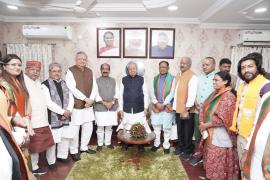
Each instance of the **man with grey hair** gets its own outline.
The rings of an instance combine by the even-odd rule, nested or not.
[[[148,98],[148,93],[145,81],[143,77],[138,75],[137,72],[137,64],[133,62],[129,62],[126,68],[127,72],[127,76],[126,76],[122,78],[122,82],[120,85],[119,108],[121,116],[122,121],[117,130],[122,129],[130,130],[131,126],[136,123],[141,123],[146,129],[147,134],[148,133],[152,133],[147,123],[146,118],[147,110],[149,101]]]
[[[42,83],[42,89],[45,95],[46,102],[47,106],[48,116],[48,120],[51,127],[52,132],[54,140],[57,145],[57,160],[63,163],[69,163],[68,156],[68,152],[70,143],[73,138],[72,127],[74,126],[68,126],[71,119],[71,113],[73,109],[74,104],[74,100],[73,96],[71,92],[68,88],[65,82],[61,77],[62,73],[62,68],[60,64],[56,62],[54,62],[49,65],[49,78]],[[54,151],[51,150],[52,156],[56,157],[55,156],[56,145],[53,145]]]
[[[71,117],[71,125],[75,126],[76,130],[73,132],[75,137],[72,142],[70,152],[71,150],[71,156],[74,161],[80,160],[80,155],[78,154],[79,140],[79,134],[80,126],[82,126],[81,131],[81,138],[80,149],[81,153],[86,153],[93,154],[97,152],[93,150],[87,148],[92,134],[93,128],[93,122],[95,118],[93,110],[93,103],[95,99],[97,91],[97,87],[95,78],[93,73],[90,68],[86,67],[87,63],[87,57],[86,53],[81,51],[76,54],[75,65],[71,67],[67,70],[66,77],[66,82],[68,87],[71,91],[73,95],[75,100],[74,104],[74,108]]]
[[[174,99],[173,108],[176,112],[176,117],[177,129],[178,139],[175,154],[180,156],[182,160],[189,160],[190,156],[194,149],[193,145],[192,140],[194,129],[194,105],[196,96],[197,86],[198,82],[197,77],[194,72],[191,71],[192,60],[188,57],[182,57],[180,61],[180,73],[177,74],[176,79],[176,85]]]
[[[96,97],[96,100],[94,108],[97,127],[97,139],[98,145],[96,150],[101,151],[104,144],[109,148],[112,149],[114,148],[111,143],[112,130],[112,126],[114,126],[118,125],[117,118],[118,101],[119,97],[119,89],[116,82],[114,78],[109,77],[110,71],[110,65],[106,63],[103,63],[100,68],[102,76],[98,78],[97,79],[98,93]]]

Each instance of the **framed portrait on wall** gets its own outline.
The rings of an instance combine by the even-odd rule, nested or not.
[[[97,58],[120,58],[121,56],[121,28],[97,28]]]
[[[124,37],[123,46],[123,57],[126,58],[147,58],[147,54],[148,36],[148,29],[146,28],[124,28],[123,31],[123,39]]]
[[[150,28],[150,58],[159,59],[174,59],[174,55],[175,39],[175,29],[173,28]]]

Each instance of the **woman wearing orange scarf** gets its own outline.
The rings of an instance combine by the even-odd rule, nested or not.
[[[22,67],[22,61],[17,55],[13,54],[8,54],[1,62],[0,86],[0,90],[5,94],[6,100],[1,99],[6,103],[6,109],[4,112],[5,107],[1,107],[1,115],[6,122],[6,123],[13,135],[16,142],[20,147],[23,151],[24,157],[28,162],[32,162],[29,159],[28,149],[26,144],[29,135],[33,135],[33,131],[29,124],[31,112],[29,104],[29,95],[25,85],[23,76]],[[25,134],[25,131],[29,133]],[[27,166],[31,167],[30,165]]]
[[[233,132],[229,131],[229,129],[232,123],[233,115],[236,101],[236,97],[232,90],[230,86],[231,80],[229,73],[225,72],[218,72],[214,77],[213,81],[213,85],[215,90],[205,101],[201,110],[200,115],[200,130],[203,137],[202,141],[201,146],[203,152],[204,162],[204,167],[206,171],[206,177],[209,179],[229,180],[238,178],[238,160],[236,148],[236,136]]]

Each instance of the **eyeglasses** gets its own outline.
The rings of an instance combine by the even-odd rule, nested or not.
[[[12,67],[10,68],[15,68],[16,66],[20,68],[22,68],[22,64],[18,63],[14,63],[10,64],[8,63],[4,65],[8,65]]]

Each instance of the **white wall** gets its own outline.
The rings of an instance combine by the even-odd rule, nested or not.
[[[0,23],[0,43],[2,38],[4,43],[56,43],[55,52],[55,60],[63,65],[64,69],[74,64],[74,56],[77,51],[83,50],[88,54],[89,66],[93,69],[96,76],[100,76],[99,68],[101,63],[108,62],[111,66],[111,76],[120,79],[122,76],[126,63],[133,59],[104,59],[97,59],[96,52],[96,28],[99,27],[149,27],[161,28],[163,27],[176,29],[175,40],[175,59],[171,60],[168,60],[170,64],[171,73],[176,74],[178,71],[179,58],[182,56],[190,56],[193,61],[192,69],[199,74],[200,72],[200,60],[207,56],[211,56],[217,59],[217,63],[222,57],[230,57],[230,46],[235,44],[237,36],[238,30],[220,29],[208,29],[200,28],[200,26],[195,24],[177,24],[169,23],[165,24],[151,23],[133,24],[135,23],[105,23],[107,24],[99,23],[66,23],[62,25],[71,25],[73,28],[73,40],[71,41],[48,40],[44,41],[30,40],[25,39],[22,35],[21,28],[23,24],[39,24],[37,23],[10,23],[6,22],[4,23]],[[145,64],[146,70],[146,78],[149,83],[154,75],[158,74],[158,62],[161,60],[153,59],[138,59]],[[42,23],[45,24],[62,24],[60,23]],[[3,29],[3,34],[1,39],[1,29]]]

